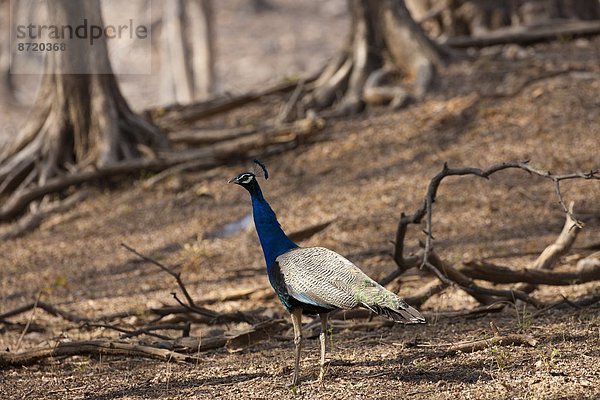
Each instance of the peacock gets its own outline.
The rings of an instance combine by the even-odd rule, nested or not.
[[[346,310],[362,307],[400,323],[411,324],[426,323],[425,318],[414,308],[409,305],[400,297],[384,288],[364,273],[350,261],[334,251],[321,247],[301,247],[289,239],[281,227],[273,210],[263,195],[256,177],[261,176],[268,180],[268,171],[262,162],[255,160],[262,170],[242,173],[228,182],[240,185],[250,193],[255,226],[265,259],[269,281],[284,307],[290,312],[294,330],[295,360],[292,386],[298,385],[300,366],[300,354],[302,345],[301,314],[319,315],[321,324],[320,341],[320,367],[319,382],[323,381],[325,370],[326,337],[328,313],[338,309]]]

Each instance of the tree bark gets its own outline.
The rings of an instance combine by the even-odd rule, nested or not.
[[[10,4],[8,0],[0,0],[0,32],[2,36],[0,38],[0,102],[11,104],[16,103],[15,90],[10,72],[10,53],[11,49],[10,44]]]
[[[445,62],[445,53],[424,34],[419,25],[415,23],[405,5],[404,0],[383,0],[379,1],[359,0],[350,0],[350,6],[352,17],[351,31],[344,49],[328,64],[319,77],[311,86],[312,92],[304,98],[304,109],[315,109],[320,111],[335,105],[337,114],[352,114],[362,111],[366,102],[379,104],[392,102],[397,106],[405,105],[409,96],[419,99],[424,96],[434,79],[436,66]],[[405,83],[411,83],[408,90],[396,90],[392,87],[380,90],[382,86],[395,85],[400,79]]]
[[[199,100],[207,97],[215,92],[215,60],[213,14],[212,0],[171,0],[164,3],[163,29],[161,35],[161,86],[162,99],[164,103],[177,103],[184,104]]]
[[[131,110],[120,91],[110,64],[105,39],[95,40],[93,47],[84,39],[69,40],[68,51],[55,51],[47,53],[45,72],[29,121],[13,142],[0,151],[0,194],[17,191],[33,183],[42,185],[52,177],[90,166],[104,166],[117,162],[132,159],[141,155],[140,146],[152,147],[166,147],[167,141],[158,128]],[[74,2],[67,0],[52,0],[49,9],[49,22],[58,26],[66,25],[77,26],[86,18],[89,25],[103,26],[99,1]]]

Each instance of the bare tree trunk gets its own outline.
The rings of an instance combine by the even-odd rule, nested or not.
[[[445,53],[426,36],[420,26],[415,23],[407,9],[404,0],[383,0],[379,1],[359,0],[351,0],[352,24],[351,30],[346,46],[338,56],[331,61],[314,84],[314,89],[310,95],[305,98],[305,108],[321,110],[338,103],[337,114],[351,114],[361,111],[366,102],[375,103],[383,103],[392,102],[396,107],[405,104],[410,95],[407,91],[394,86],[386,86],[391,78],[395,83],[401,79],[403,83],[412,82],[412,97],[421,99],[435,78],[436,66],[445,62]]]
[[[0,194],[18,190],[34,182],[42,184],[52,177],[91,165],[101,166],[141,156],[140,146],[157,147],[167,146],[166,140],[157,127],[132,111],[121,94],[110,64],[105,40],[101,37],[91,47],[86,40],[70,40],[68,51],[55,51],[47,53],[45,72],[29,121],[16,139],[0,152]],[[103,26],[99,0],[91,0],[83,2],[66,0],[52,0],[49,10],[50,23],[60,26],[64,25],[77,26],[87,17],[89,24]]]
[[[10,70],[10,55],[11,47],[9,42],[10,40],[10,4],[8,0],[0,0],[0,34],[2,35],[0,38],[0,102],[11,103],[16,103],[15,91]]]
[[[212,0],[188,0],[188,11],[189,19],[188,23],[189,31],[189,35],[193,60],[192,67],[194,82],[194,101],[207,96],[215,92],[215,64],[214,29],[213,22],[214,16]]]
[[[161,38],[161,89],[163,103],[188,103],[208,96],[215,92],[215,62],[213,16],[212,0],[170,0],[163,3],[163,24]]]

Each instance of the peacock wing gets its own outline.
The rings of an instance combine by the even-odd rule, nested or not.
[[[333,308],[351,309],[359,306],[360,288],[364,287],[365,281],[374,282],[357,267],[347,259],[335,252],[321,247],[313,247],[309,248],[299,248],[291,250],[279,256],[277,260],[289,295],[300,301],[322,307]]]

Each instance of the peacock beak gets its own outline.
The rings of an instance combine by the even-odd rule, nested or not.
[[[233,178],[227,181],[229,182],[226,183],[230,184],[228,183],[238,183],[237,177],[236,177],[234,178]]]

